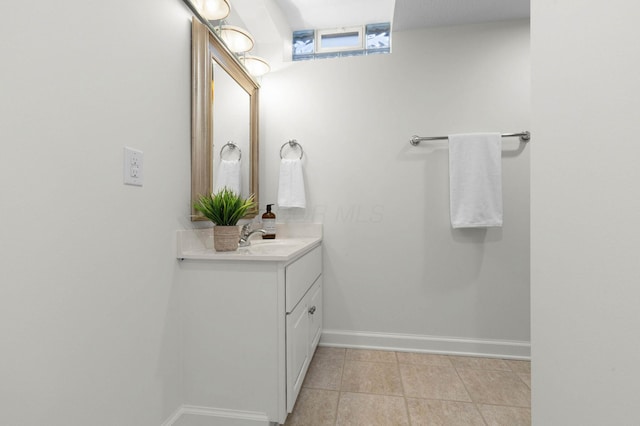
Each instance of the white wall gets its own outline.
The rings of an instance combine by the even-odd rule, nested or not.
[[[502,229],[452,230],[449,220],[448,152],[446,143],[427,143],[415,148],[408,143],[410,136],[486,131],[514,132],[529,128],[529,21],[508,22],[394,33],[393,54],[297,63],[263,77],[261,93],[261,203],[276,202],[280,145],[295,137],[304,147],[309,206],[304,212],[277,211],[279,221],[306,220],[322,221],[325,226],[325,326],[337,341],[324,335],[324,343],[351,343],[402,346],[398,341],[381,336],[359,340],[348,331],[447,337],[470,340],[475,343],[446,346],[432,340],[410,339],[408,347],[435,350],[441,349],[528,355],[528,348],[483,346],[481,339],[529,343],[529,146],[518,152],[518,138],[505,140],[503,155],[505,223]]]
[[[3,64],[0,68],[0,136],[3,145],[0,160],[0,425],[160,425],[181,403],[179,369],[178,306],[174,231],[189,221],[190,15],[180,0],[104,1],[100,2],[67,0],[62,2],[1,2],[0,50]],[[124,145],[143,150],[145,158],[145,183],[142,188],[122,185]]]
[[[638,258],[640,203],[640,179],[638,131],[640,80],[638,76],[640,57],[638,50],[640,6],[636,3],[617,0],[603,3],[574,0],[532,2],[533,122],[535,141],[532,145],[532,271],[533,423],[540,426],[571,425],[630,425],[639,423],[640,370],[638,341],[640,296]]]

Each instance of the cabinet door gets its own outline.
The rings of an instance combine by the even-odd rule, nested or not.
[[[323,288],[322,283],[322,276],[320,276],[309,291],[308,297],[309,327],[309,337],[308,339],[310,348],[309,349],[310,357],[312,357],[319,342],[321,336],[323,319],[323,301],[322,292]]]
[[[309,322],[308,305],[304,298],[290,314],[286,314],[287,366],[287,412],[291,412],[295,403],[298,394],[300,390],[310,361],[309,344]]]

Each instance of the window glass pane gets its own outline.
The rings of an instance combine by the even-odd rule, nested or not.
[[[344,32],[346,33],[341,33],[325,34],[321,35],[321,49],[334,48],[341,48],[356,47],[360,45],[360,38],[358,32]]]
[[[336,58],[340,56],[340,52],[331,52],[327,53],[319,53],[315,55],[316,60],[317,59]]]
[[[385,54],[391,53],[389,48],[384,48],[382,49],[367,49],[366,51],[366,55]]]
[[[297,31],[293,33],[293,56],[295,57],[301,55],[313,55],[315,50],[314,43],[314,30],[304,30],[302,31]]]
[[[343,57],[358,56],[362,56],[366,53],[365,52],[364,50],[355,50],[351,51],[348,51],[340,52],[340,56]]]
[[[383,23],[379,24],[372,24],[366,25],[366,49],[385,49],[390,47],[390,23]]]
[[[293,55],[292,60],[294,61],[298,61],[311,60],[315,59],[315,55],[313,54],[309,54],[311,55]]]

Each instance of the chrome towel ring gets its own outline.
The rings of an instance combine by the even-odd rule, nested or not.
[[[223,158],[222,156],[225,149],[227,148],[231,151],[237,150],[238,154],[238,158],[237,161],[241,161],[242,153],[240,149],[237,144],[236,144],[232,141],[230,141],[225,144],[222,147],[220,151],[220,156],[221,160]]]
[[[280,158],[282,159],[284,158],[283,154],[283,150],[288,144],[292,149],[297,147],[300,151],[300,155],[299,159],[303,159],[304,152],[302,146],[294,139],[292,139],[282,145],[280,149]]]

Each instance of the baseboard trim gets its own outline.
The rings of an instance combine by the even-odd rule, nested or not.
[[[531,354],[531,347],[530,342],[521,341],[499,340],[473,339],[405,334],[381,333],[324,329],[320,341],[320,346],[367,349],[390,350],[408,352],[417,352],[485,357],[492,357],[510,359],[530,360]]]
[[[197,424],[200,425],[205,424],[202,420],[203,417],[209,418],[210,423],[205,423],[213,426],[220,425],[264,426],[270,424],[268,417],[264,413],[246,411],[242,411],[190,405],[182,405],[173,415],[162,424],[162,426],[189,425],[187,418],[190,416],[196,416],[200,418]]]

